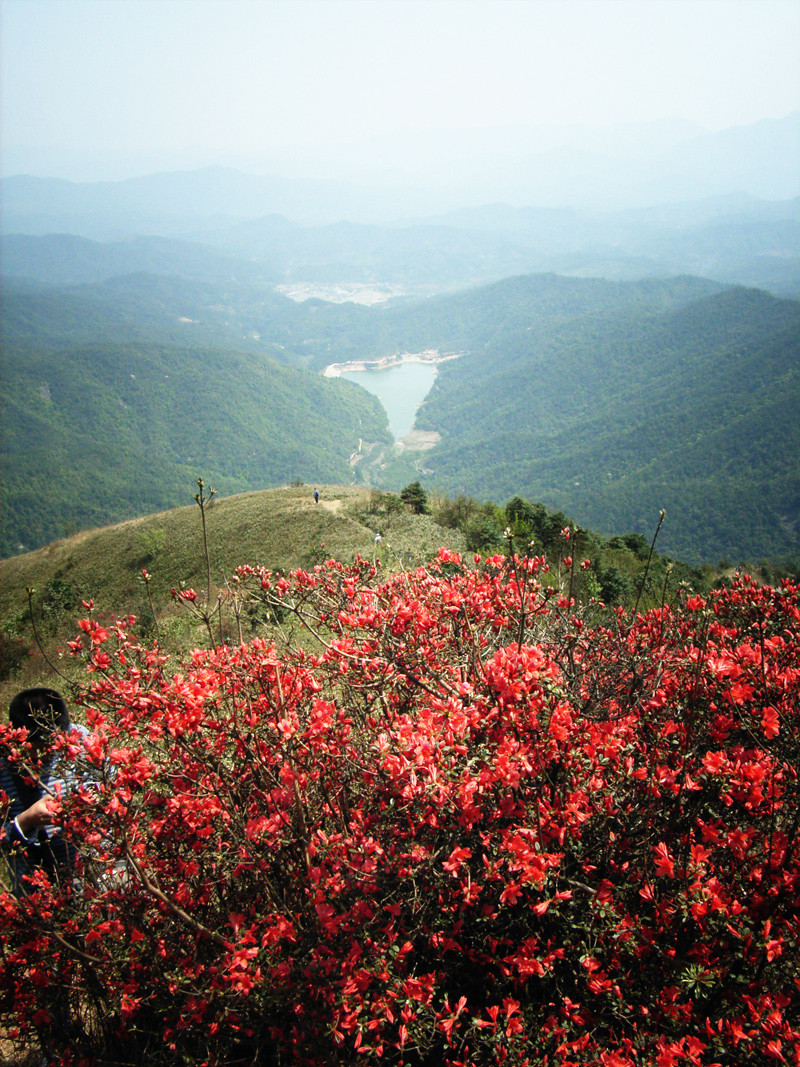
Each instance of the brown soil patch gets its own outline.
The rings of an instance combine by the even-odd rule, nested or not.
[[[440,434],[434,431],[430,431],[412,430],[402,439],[402,443],[407,450],[414,451],[425,451],[434,447],[441,438]]]

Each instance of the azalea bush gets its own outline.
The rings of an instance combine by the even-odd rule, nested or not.
[[[20,1043],[39,1033],[62,1034],[61,1063],[124,1062],[305,1065],[394,1064],[416,1067],[547,1064],[615,1067],[800,1063],[800,888],[798,774],[800,763],[800,589],[790,581],[771,589],[740,576],[729,588],[637,614],[579,609],[569,596],[570,559],[557,582],[543,558],[508,556],[473,561],[442,551],[434,565],[383,580],[373,565],[328,563],[284,577],[243,567],[230,585],[238,604],[271,620],[273,638],[195,651],[179,661],[136,641],[131,618],[103,627],[89,614],[71,651],[88,662],[83,705],[92,736],[86,751],[73,751],[94,784],[64,802],[60,821],[81,855],[75,878],[53,887],[42,878],[22,900],[1,892],[0,1013]]]

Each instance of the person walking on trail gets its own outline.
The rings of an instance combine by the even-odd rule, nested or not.
[[[28,878],[37,870],[43,870],[52,883],[72,871],[76,851],[53,822],[60,800],[78,787],[82,780],[74,763],[53,745],[58,735],[67,734],[72,741],[83,741],[89,733],[84,726],[71,723],[67,706],[62,696],[53,688],[33,688],[22,691],[13,698],[9,707],[9,726],[14,730],[26,730],[30,751],[12,755],[8,740],[0,749],[0,848],[6,860],[14,894],[18,896],[26,895]]]
[[[313,492],[313,493],[315,504],[319,504],[319,493],[318,489],[315,488]]]

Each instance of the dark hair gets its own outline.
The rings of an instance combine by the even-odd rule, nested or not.
[[[23,690],[12,699],[9,708],[9,723],[14,729],[27,728],[29,740],[36,744],[46,743],[55,731],[66,731],[70,724],[68,708],[62,696],[54,689],[40,687]]]
[[[46,749],[54,733],[68,730],[70,723],[69,714],[66,703],[60,694],[54,689],[40,687],[23,690],[15,696],[9,706],[9,723],[14,729],[26,728],[29,741],[38,749]],[[24,810],[38,800],[41,794],[37,782],[28,771],[17,765],[16,761],[8,760],[8,767],[16,794]],[[43,765],[34,772],[40,774],[49,762],[49,756],[45,753]]]

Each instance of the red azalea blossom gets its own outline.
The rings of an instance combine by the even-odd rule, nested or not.
[[[78,624],[91,648],[82,702],[92,734],[84,745],[64,745],[63,754],[81,765],[85,786],[62,793],[58,821],[78,855],[75,880],[33,876],[26,897],[0,891],[0,1024],[22,1044],[46,1032],[64,1063],[100,1063],[102,1047],[166,1064],[281,1063],[303,1066],[394,1063],[410,1067],[533,1067],[647,1067],[800,1064],[800,829],[800,592],[794,582],[763,588],[744,577],[705,597],[628,616],[582,609],[562,590],[542,559],[494,557],[470,562],[444,551],[429,567],[380,580],[372,563],[327,563],[286,576],[247,566],[236,574],[236,595],[306,635],[295,643],[272,644],[264,635],[175,657],[137,642],[129,618],[102,627],[93,617]],[[32,755],[19,733],[0,726],[3,751],[20,765]],[[61,1027],[52,1009],[64,989],[72,1006],[71,1027]],[[190,589],[175,595],[197,612]]]

